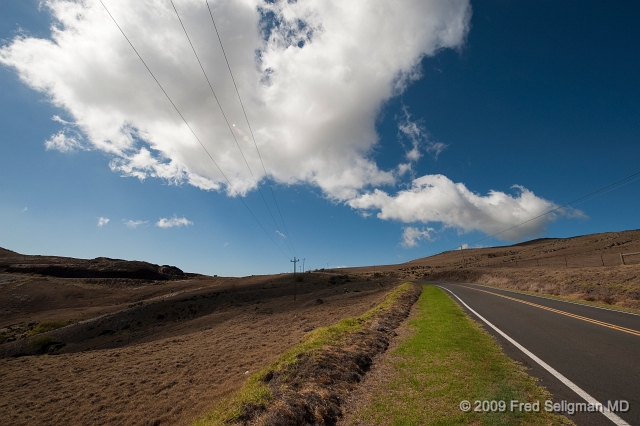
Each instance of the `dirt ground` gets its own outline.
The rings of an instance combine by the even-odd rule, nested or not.
[[[281,353],[301,340],[303,335],[314,328],[334,324],[341,318],[358,315],[380,302],[398,281],[392,277],[359,277],[314,273],[304,275],[304,281],[296,284],[297,301],[293,301],[294,287],[292,275],[227,278],[200,277],[180,281],[146,282],[136,286],[134,281],[106,281],[101,284],[90,280],[0,274],[0,328],[7,341],[0,345],[0,383],[0,423],[16,425],[47,424],[92,424],[137,425],[187,424],[207,410],[216,399],[239,388],[247,376],[269,364]],[[42,320],[74,320],[73,325],[43,334],[59,345],[50,347],[47,355],[19,356],[43,335],[26,338],[24,333]]]

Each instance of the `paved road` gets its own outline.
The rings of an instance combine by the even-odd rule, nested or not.
[[[640,426],[640,316],[581,305],[471,284],[436,283],[455,294],[472,309],[518,343],[605,406],[607,401],[626,400],[629,404],[629,411],[615,413],[630,425]],[[462,307],[488,331],[495,336],[507,355],[529,368],[529,373],[540,379],[540,383],[552,393],[554,402],[585,402],[582,398],[496,331],[489,327],[464,306]],[[579,425],[613,425],[613,421],[599,413],[584,413],[567,416]]]

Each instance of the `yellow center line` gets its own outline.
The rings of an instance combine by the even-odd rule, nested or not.
[[[471,287],[464,287],[478,291],[494,295],[525,304],[546,310],[581,320],[617,330],[638,336],[640,337],[640,331],[635,330],[600,321],[578,315],[541,305],[519,299],[504,295],[483,290]]]

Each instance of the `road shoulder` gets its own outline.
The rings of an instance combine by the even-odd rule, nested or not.
[[[548,413],[542,409],[538,412],[529,412],[509,409],[509,401],[516,400],[524,402],[543,401],[550,397],[549,393],[537,384],[535,379],[525,373],[524,367],[507,357],[493,338],[459,308],[441,289],[426,285],[423,292],[408,321],[400,329],[398,337],[389,351],[375,363],[372,370],[350,402],[350,411],[340,424],[346,425],[432,424],[574,424],[565,417]],[[506,409],[501,412],[499,407],[482,412],[474,412],[476,401],[505,401]],[[462,400],[468,400],[472,405],[470,412],[462,412],[459,407]]]

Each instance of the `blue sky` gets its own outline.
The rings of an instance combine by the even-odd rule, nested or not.
[[[640,6],[633,2],[437,2],[409,1],[384,15],[337,2],[332,9],[311,1],[268,4],[257,0],[237,6],[210,1],[244,102],[295,253],[310,268],[398,263],[469,244],[640,170],[640,29],[636,23]],[[291,270],[292,251],[276,231],[285,232],[248,132],[203,1],[175,1],[231,122],[253,172],[277,222],[275,226],[224,122],[217,115],[211,95],[168,1],[151,2],[161,11],[154,15],[117,0],[104,1],[177,104],[269,235],[264,232],[192,138],[99,3],[91,0],[83,6],[60,0],[39,7],[39,1],[1,2],[0,28],[0,246],[23,253],[90,258],[104,256],[175,265],[189,272],[238,276]],[[638,228],[640,182],[636,181],[559,213],[504,236],[481,241],[482,246],[506,244],[536,237],[559,237]],[[56,45],[38,43],[51,37],[54,22],[61,28]],[[384,11],[393,3],[381,0],[369,3]],[[175,218],[184,226],[157,226]],[[110,221],[98,227],[100,217]]]

